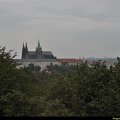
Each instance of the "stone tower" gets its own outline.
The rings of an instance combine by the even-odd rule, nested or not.
[[[26,42],[25,53],[26,53],[25,58],[28,59],[28,49],[27,44]]]
[[[42,59],[42,46],[41,48],[40,43],[38,39],[38,46],[36,48],[36,58],[38,59]]]
[[[28,59],[28,51],[27,42],[25,47],[23,42],[22,54],[22,59]]]
[[[25,59],[26,57],[26,49],[24,45],[24,44],[23,42],[22,54],[22,59]]]

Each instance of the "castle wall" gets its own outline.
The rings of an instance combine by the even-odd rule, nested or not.
[[[59,61],[55,60],[45,60],[47,59],[43,60],[33,60],[35,59],[31,60],[32,59],[28,60],[30,59],[22,60],[19,59],[18,62],[22,64],[16,67],[19,69],[22,68],[30,66],[28,65],[30,64],[34,64],[34,66],[40,66],[42,70],[46,69],[47,65],[51,65],[51,63],[54,65],[61,65],[61,63]]]

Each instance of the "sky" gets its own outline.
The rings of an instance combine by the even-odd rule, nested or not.
[[[90,57],[115,57],[120,56],[120,0],[0,0],[0,46],[4,46],[9,50],[13,49],[17,54],[17,58],[21,58],[21,54],[23,42],[28,44],[28,49],[33,52],[36,48],[39,39],[42,47],[43,51],[52,51],[55,56],[59,58],[69,58]]]

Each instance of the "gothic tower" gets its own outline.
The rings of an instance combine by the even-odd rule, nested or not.
[[[23,42],[22,54],[22,59],[27,59],[28,57],[28,51],[27,42],[25,47]]]
[[[25,54],[26,52],[25,57],[27,60],[28,58],[28,49],[27,44],[26,42]]]
[[[38,46],[36,48],[36,55],[37,59],[42,59],[42,46],[41,48],[40,43],[38,39]]]
[[[25,49],[24,44],[23,42],[22,54],[22,59],[25,59]]]

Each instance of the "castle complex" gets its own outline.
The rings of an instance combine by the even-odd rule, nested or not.
[[[38,40],[38,44],[35,51],[29,51],[28,49],[27,42],[25,46],[23,42],[22,55],[21,59],[18,59],[18,63],[19,62],[22,64],[16,67],[18,68],[29,67],[31,64],[35,66],[39,66],[41,69],[42,70],[46,69],[46,67],[52,65],[50,64],[55,65],[69,64],[67,63],[72,64],[79,64],[81,62],[80,59],[58,59],[53,55],[51,51],[43,51],[39,41]]]
[[[51,51],[43,51],[39,41],[38,42],[38,46],[37,46],[35,51],[29,51],[27,46],[27,42],[25,46],[23,42],[22,55],[21,59],[20,59],[17,61],[21,63],[22,64],[16,67],[18,68],[29,67],[31,64],[35,66],[39,66],[41,69],[42,70],[43,70],[48,66],[52,64],[55,65],[60,65],[60,64],[57,59],[52,53]]]
[[[39,41],[38,40],[38,44],[35,51],[30,51],[29,52],[28,47],[26,42],[25,46],[23,42],[22,55],[21,59],[17,59],[18,62],[21,63],[21,64],[17,66],[18,70],[19,68],[30,67],[31,65],[35,67],[39,67],[41,71],[42,70],[44,70],[48,67],[46,66],[55,65],[60,65],[58,66],[65,65],[79,65],[84,62],[87,61],[87,62],[90,66],[95,63],[94,62],[94,61],[82,59],[68,58],[59,58],[59,60],[56,56],[55,57],[51,51],[43,51]],[[106,62],[106,64],[108,68],[115,63],[111,62]]]
[[[42,51],[42,46],[41,48],[40,44],[38,40],[38,46],[36,47],[36,51],[28,51],[27,42],[25,47],[23,42],[22,55],[22,59],[56,59],[55,55],[54,57],[51,51]]]

